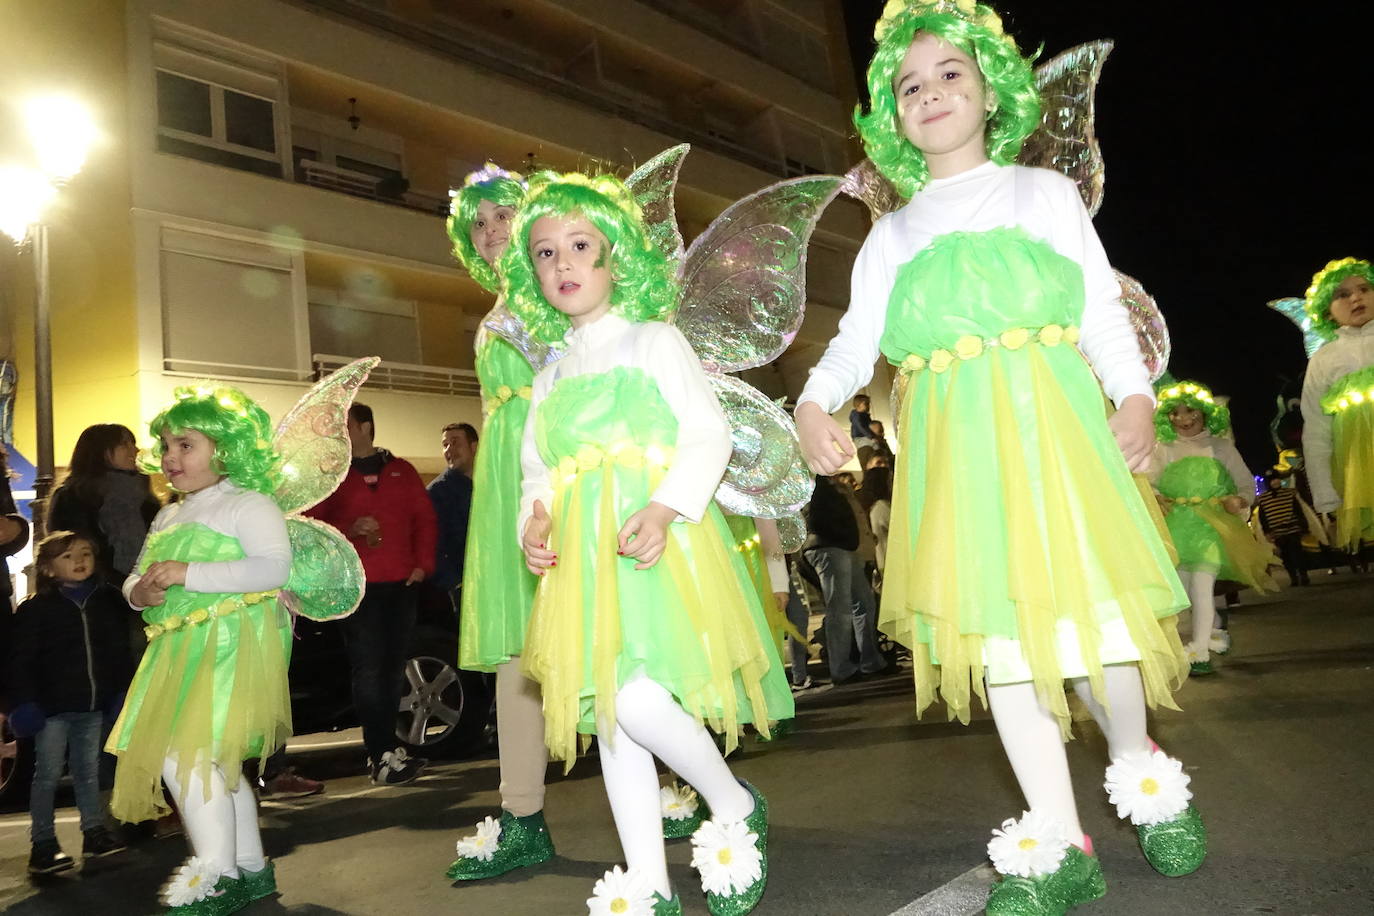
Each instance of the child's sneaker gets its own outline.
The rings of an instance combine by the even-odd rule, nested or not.
[[[62,851],[57,839],[37,842],[33,844],[28,866],[28,873],[36,875],[46,875],[53,874],[73,868],[75,863],[73,859]]]
[[[160,898],[170,916],[227,916],[247,906],[249,900],[241,879],[220,875],[209,863],[193,856],[177,869],[160,890]]]
[[[1211,652],[1220,655],[1225,655],[1229,653],[1231,646],[1231,638],[1228,630],[1222,629],[1216,629],[1212,631],[1209,643],[1209,648]]]
[[[1167,876],[1182,876],[1195,871],[1201,864],[1207,852],[1206,830],[1197,811],[1190,802],[1192,794],[1188,787],[1191,777],[1184,773],[1181,762],[1156,749],[1147,754],[1127,754],[1115,760],[1106,770],[1105,788],[1120,817],[1129,819],[1136,828],[1143,853],[1153,868]]]
[[[383,753],[381,761],[372,763],[371,782],[379,786],[398,786],[407,784],[419,777],[428,761],[423,758],[410,758],[404,748],[398,747],[395,750]]]
[[[107,829],[103,827],[97,827],[83,833],[83,858],[99,858],[119,853],[127,849],[126,845]]]
[[[710,815],[709,809],[692,787],[674,781],[671,785],[661,787],[660,796],[663,836],[669,840],[690,837]]]
[[[1190,676],[1196,677],[1212,675],[1216,670],[1210,661],[1207,649],[1198,650],[1189,644],[1186,649]]]
[[[692,837],[693,853],[692,864],[699,872],[709,911],[715,916],[743,916],[754,909],[765,892],[768,873],[767,843],[768,829],[768,805],[766,799],[750,783],[740,781],[754,799],[754,808],[743,820],[728,822],[717,820],[707,820]]]
[[[240,883],[246,899],[250,901],[266,898],[277,893],[274,864],[268,859],[264,868],[258,871],[251,871],[240,868]]]
[[[499,821],[489,816],[476,825],[476,832],[457,841],[458,859],[451,864],[446,874],[450,880],[459,881],[480,880],[495,877],[516,869],[540,864],[552,858],[556,852],[542,811],[519,818],[503,808]]]

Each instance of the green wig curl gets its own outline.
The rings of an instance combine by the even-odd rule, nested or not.
[[[1158,439],[1163,442],[1174,442],[1178,436],[1168,416],[1175,407],[1186,406],[1203,412],[1206,430],[1214,436],[1222,436],[1230,427],[1230,416],[1228,408],[1215,402],[1212,392],[1200,383],[1188,381],[1174,383],[1157,392],[1158,399],[1154,419]]]
[[[519,208],[525,196],[525,184],[520,174],[507,171],[489,161],[483,168],[466,176],[463,188],[451,194],[450,213],[446,221],[446,231],[453,245],[454,253],[475,281],[490,293],[498,293],[500,281],[494,268],[478,252],[471,239],[471,231],[481,200],[487,200],[499,206]]]
[[[165,447],[161,439],[162,432],[181,434],[196,429],[215,444],[211,467],[238,487],[271,495],[277,488],[282,458],[272,445],[273,432],[269,415],[242,391],[231,387],[208,383],[176,388],[174,404],[156,416],[148,426],[156,443],[143,459],[144,469],[150,473],[158,473]]]
[[[497,266],[503,280],[507,306],[536,338],[548,344],[561,341],[571,326],[569,319],[550,304],[541,291],[529,249],[531,228],[540,218],[579,215],[590,221],[610,242],[611,311],[629,321],[640,322],[665,318],[676,308],[678,288],[667,260],[646,235],[642,213],[632,194],[620,180],[607,174],[593,178],[576,172],[563,174],[548,171],[532,176],[524,202],[514,224],[510,243]]]
[[[1369,261],[1348,257],[1329,262],[1314,275],[1305,296],[1305,309],[1312,322],[1313,329],[1328,337],[1334,336],[1338,325],[1330,314],[1331,301],[1338,286],[1350,276],[1359,275],[1374,285],[1374,269]]]
[[[866,114],[857,106],[853,118],[869,158],[905,199],[911,197],[929,182],[929,167],[922,153],[903,135],[893,83],[897,70],[918,33],[929,33],[955,46],[974,59],[989,90],[995,95],[998,104],[986,127],[986,143],[989,159],[1004,166],[1014,161],[1026,139],[1040,123],[1041,106],[1030,61],[1023,57],[1011,37],[1002,33],[1000,18],[988,5],[968,3],[901,3],[894,0],[886,9],[875,33],[879,43],[867,71],[870,110]]]

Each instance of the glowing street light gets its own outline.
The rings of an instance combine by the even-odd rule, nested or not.
[[[35,424],[37,451],[33,529],[36,542],[45,532],[46,503],[54,481],[53,426],[48,232],[42,220],[45,209],[53,202],[60,188],[79,172],[99,134],[88,109],[68,96],[50,96],[31,99],[23,108],[28,135],[40,167],[36,169],[0,164],[0,230],[22,247],[28,239],[32,247],[36,293],[34,311],[35,345]]]
[[[95,144],[99,133],[88,109],[73,97],[60,95],[31,98],[24,106],[24,115],[29,137],[34,148],[42,171],[53,181],[60,184],[69,180],[81,170],[91,147]]]

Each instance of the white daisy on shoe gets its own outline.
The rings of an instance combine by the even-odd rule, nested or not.
[[[1161,749],[1150,752],[1123,755],[1107,768],[1104,788],[1109,792],[1109,802],[1116,806],[1119,818],[1129,817],[1134,826],[1149,826],[1173,819],[1185,810],[1192,794],[1188,787],[1191,777],[1184,773],[1181,762],[1167,756]]]
[[[166,907],[175,907],[189,905],[208,898],[212,893],[220,877],[219,872],[208,863],[193,855],[175,871],[160,891],[160,899]]]
[[[589,916],[653,916],[654,894],[647,881],[637,869],[628,868],[623,871],[617,865],[595,883],[592,897],[587,900]]]
[[[699,807],[699,798],[696,792],[691,787],[675,782],[671,784],[661,787],[660,796],[662,816],[667,819],[676,821],[685,820],[695,815]]]
[[[987,846],[989,857],[999,874],[1029,878],[1049,874],[1057,870],[1065,855],[1069,842],[1062,824],[1040,813],[1024,812],[1020,820],[1006,819],[1000,829],[993,830],[993,838]]]
[[[461,839],[456,843],[457,854],[461,857],[478,859],[482,861],[490,861],[497,850],[502,829],[498,821],[488,815],[476,825],[476,833]]]
[[[693,855],[691,865],[699,870],[704,891],[722,896],[731,896],[743,892],[762,876],[762,857],[757,845],[758,837],[742,820],[725,823],[707,821],[692,835]]]

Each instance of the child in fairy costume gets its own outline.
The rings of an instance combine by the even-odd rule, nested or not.
[[[885,7],[868,76],[871,110],[855,117],[869,157],[909,203],[876,222],[855,263],[851,307],[801,395],[796,413],[804,453],[816,472],[833,475],[854,451],[843,430],[828,416],[868,382],[880,352],[906,379],[880,623],[913,651],[918,710],[940,697],[966,723],[974,692],[990,707],[1029,811],[995,831],[988,852],[1002,877],[987,900],[989,914],[1055,914],[1106,893],[1102,870],[1080,825],[1063,743],[1071,728],[1063,681],[1069,680],[1105,733],[1112,762],[1105,783],[1121,817],[1131,816],[1148,861],[1165,874],[1186,874],[1201,865],[1206,839],[1180,764],[1153,746],[1145,730],[1146,705],[1175,708],[1171,695],[1187,672],[1175,616],[1188,603],[1130,471],[1145,469],[1154,444],[1151,383],[1115,279],[1074,184],[1057,173],[1008,165],[1041,117],[1031,70],[991,8],[968,2],[894,2]],[[1103,390],[1119,408],[1109,421],[1103,412]]]
[[[1364,541],[1374,541],[1374,323],[1374,270],[1369,261],[1346,258],[1329,263],[1314,276],[1306,295],[1306,310],[1315,331],[1330,339],[1311,356],[1302,388],[1303,450],[1315,510],[1336,515],[1336,547],[1358,553]]]
[[[1160,391],[1154,417],[1158,441],[1151,471],[1152,481],[1166,503],[1166,525],[1179,556],[1178,569],[1192,604],[1192,633],[1186,647],[1193,676],[1213,673],[1208,650],[1214,638],[1215,602],[1214,587],[1218,577],[1264,591],[1278,589],[1266,569],[1278,561],[1269,548],[1255,540],[1245,520],[1255,499],[1254,479],[1232,441],[1225,436],[1230,426],[1228,408],[1216,403],[1210,391],[1196,382],[1184,381],[1168,385]]]
[[[361,596],[362,568],[348,541],[330,527],[295,515],[331,492],[347,468],[348,445],[343,418],[352,395],[377,360],[352,363],[317,384],[273,433],[267,413],[238,389],[210,384],[176,389],[176,402],[151,422],[156,464],[183,498],[158,513],[123,594],[143,615],[148,644],[106,748],[118,758],[111,808],[118,818],[135,823],[167,813],[160,784],[165,782],[177,806],[194,854],[162,890],[169,912],[189,916],[222,916],[276,892],[274,868],[264,857],[253,790],[241,771],[244,759],[269,757],[292,732],[287,674],[292,634],[287,608],[320,620],[351,614]]]
[[[453,880],[481,880],[548,860],[555,852],[543,815],[546,754],[539,685],[520,672],[520,659],[537,578],[528,571],[518,541],[509,535],[518,513],[520,493],[520,444],[529,410],[530,387],[536,371],[558,355],[549,345],[533,338],[498,299],[478,330],[475,367],[482,391],[485,425],[473,472],[473,495],[461,598],[459,667],[496,673],[500,777],[500,839],[495,849],[473,845],[481,833],[458,841],[459,856],[446,873]],[[469,175],[455,197],[447,228],[456,253],[473,278],[489,292],[498,292],[500,282],[494,265],[507,246],[513,221],[526,191],[522,177],[491,164]]]
[[[573,764],[580,735],[599,737],[602,771],[628,868],[607,873],[588,902],[592,913],[620,912],[633,903],[663,914],[683,912],[666,876],[655,756],[702,795],[714,816],[693,835],[694,855],[712,913],[748,913],[762,896],[767,874],[767,805],[761,793],[733,777],[703,722],[722,732],[730,749],[746,722],[767,735],[767,721],[792,715],[791,693],[769,647],[768,624],[728,528],[712,498],[732,451],[729,427],[692,349],[677,329],[661,322],[678,303],[667,261],[646,237],[641,210],[623,183],[613,178],[545,173],[533,178],[501,266],[509,306],[537,338],[567,341],[567,355],[536,377],[522,452],[524,476],[518,532],[531,569],[540,576],[523,657],[524,670],[542,685],[547,742],[554,758]]]

